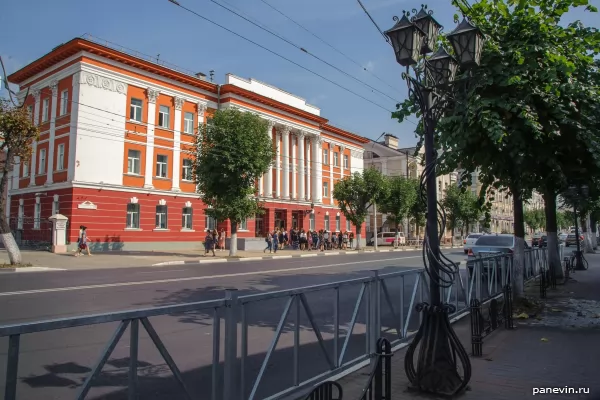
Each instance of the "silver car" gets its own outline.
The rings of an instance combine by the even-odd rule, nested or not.
[[[473,273],[474,261],[475,259],[481,257],[490,257],[505,254],[513,254],[515,243],[515,239],[514,235],[506,234],[495,234],[493,235],[485,235],[479,238],[474,245],[472,245],[468,252],[467,265],[469,269],[469,275]],[[531,247],[525,242],[524,244],[526,249]]]
[[[471,233],[465,238],[463,243],[464,247],[464,254],[468,254],[469,249],[473,246],[478,239],[485,235],[482,233]]]

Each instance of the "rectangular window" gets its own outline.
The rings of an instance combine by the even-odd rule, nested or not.
[[[29,175],[29,162],[31,161],[27,160],[23,165],[23,177],[28,177]]]
[[[128,203],[127,206],[127,213],[126,228],[131,229],[140,229],[140,208],[139,204]]]
[[[130,119],[139,122],[143,121],[142,120],[142,113],[143,101],[140,99],[133,98],[131,99],[130,108]]]
[[[329,154],[327,149],[323,149],[323,159],[322,164],[325,165],[329,165]]]
[[[31,105],[27,107],[27,111],[30,118],[33,120],[33,105],[32,107]],[[35,121],[34,122],[35,124]]]
[[[192,215],[193,215],[191,207],[184,207],[182,213],[182,229],[192,230]]]
[[[66,114],[67,113],[68,103],[68,90],[64,90],[61,92],[60,101],[60,114],[61,116]]]
[[[39,165],[38,174],[44,174],[46,171],[46,149],[41,149],[39,155]]]
[[[313,213],[311,213],[309,219],[309,228],[311,231],[315,229],[315,214]]]
[[[244,231],[248,230],[247,223],[247,219],[245,219],[241,221],[239,225],[239,230],[243,230]]]
[[[184,159],[183,161],[182,174],[182,180],[188,181],[192,181],[193,179],[193,171],[192,160],[190,159]]]
[[[157,155],[156,170],[156,176],[159,177],[163,178],[167,178],[167,174],[168,156],[164,155]]]
[[[60,212],[59,205],[59,201],[57,200],[52,202],[52,215],[58,214]]]
[[[193,134],[194,132],[194,114],[191,112],[185,112],[184,117],[184,133]]]
[[[48,121],[49,111],[49,99],[47,98],[43,100],[42,118],[42,122],[44,122]]]
[[[64,154],[65,146],[64,144],[60,144],[58,145],[57,154],[57,171],[61,171],[64,170]]]
[[[346,220],[346,231],[351,231],[351,225],[350,220]]]
[[[156,223],[155,225],[156,229],[167,229],[167,206],[165,205],[157,205],[156,208]]]
[[[333,155],[334,166],[339,167],[339,154],[338,152],[334,152]]]
[[[168,129],[170,125],[170,108],[167,106],[163,106],[161,105],[159,109],[159,118],[158,125],[163,128],[167,128]]]
[[[129,149],[128,152],[128,168],[127,172],[131,174],[140,174],[141,157],[141,153],[139,150],[135,150]]]
[[[34,215],[33,228],[36,229],[40,229],[41,213],[41,204],[36,202],[34,209]],[[40,198],[36,199],[39,200],[39,199]]]
[[[205,225],[207,230],[212,230],[216,229],[216,221],[213,217],[207,216],[206,217]]]
[[[341,229],[341,218],[338,214],[336,217],[336,230],[338,233]]]
[[[343,155],[343,167],[344,169],[348,169],[349,167],[349,159],[348,155]]]
[[[330,219],[328,215],[326,215],[325,218],[325,225],[324,229],[327,231],[331,230],[330,229]]]
[[[323,182],[323,197],[329,197],[329,183],[327,182]]]

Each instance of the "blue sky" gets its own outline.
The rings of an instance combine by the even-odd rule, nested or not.
[[[222,83],[226,73],[260,80],[302,97],[312,104],[321,108],[321,114],[333,124],[375,140],[385,131],[398,135],[402,147],[415,145],[414,126],[407,122],[400,124],[390,118],[390,111],[396,106],[393,100],[376,92],[232,14],[208,0],[179,0],[181,4],[230,29],[326,77],[382,106],[378,107],[240,38],[189,13],[165,0],[106,0],[94,3],[80,0],[30,0],[9,2],[0,15],[0,25],[3,29],[0,51],[9,73],[22,67],[46,53],[59,44],[86,33],[153,56],[160,54],[161,59],[190,70],[207,73],[214,69],[216,82]],[[391,48],[379,34],[356,0],[306,0],[295,2],[280,0],[265,0],[371,71],[367,72],[270,8],[260,0],[215,0],[243,14],[391,97],[400,100],[406,98],[407,88],[401,77],[402,69],[395,61]],[[362,0],[383,31],[393,25],[392,16],[401,14],[402,10],[419,6],[421,2],[398,0]],[[447,33],[455,27],[452,19],[455,11],[448,0],[435,0],[428,3]],[[598,15],[575,10],[568,19],[580,19],[587,25],[598,26]],[[591,0],[592,4],[600,8],[600,0]]]

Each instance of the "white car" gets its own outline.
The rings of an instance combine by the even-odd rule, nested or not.
[[[485,235],[482,233],[471,233],[465,238],[463,242],[464,246],[464,254],[468,254],[469,249],[471,249],[478,239]]]
[[[380,246],[389,245],[394,246],[396,239],[396,232],[380,232],[377,236],[377,245]],[[406,239],[403,232],[398,232],[398,245],[406,245]],[[374,244],[374,238],[371,238],[368,244],[370,246]]]

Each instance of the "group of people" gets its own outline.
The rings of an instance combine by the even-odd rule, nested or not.
[[[219,232],[215,229],[211,230],[207,228],[206,235],[204,244],[205,252],[205,256],[212,251],[213,258],[215,255],[216,257],[215,250],[224,251],[225,249],[226,237],[226,233],[224,229]]]
[[[334,249],[344,250],[349,248],[353,248],[354,236],[353,232],[331,232],[324,230],[314,231],[301,229],[292,229],[289,233],[283,228],[268,232],[265,238],[266,246],[263,252],[275,253],[289,246],[294,250],[315,250],[322,251]]]

